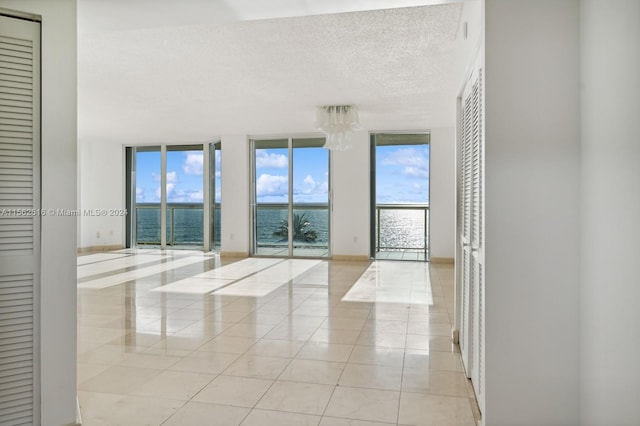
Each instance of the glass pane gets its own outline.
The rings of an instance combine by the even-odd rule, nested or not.
[[[201,247],[203,242],[203,151],[189,147],[190,150],[181,150],[175,146],[167,150],[167,175],[166,179],[167,209],[167,246],[188,246]]]
[[[293,235],[293,256],[299,256],[324,257],[329,256],[329,151],[323,148],[324,142],[323,138],[315,139],[293,139],[293,226],[291,227]]]
[[[287,224],[288,212],[288,207],[280,204],[268,204],[264,203],[256,206],[256,254],[262,255],[283,256],[288,256],[289,252],[288,247]]]
[[[139,245],[145,244],[160,245],[160,209],[159,202],[156,207],[152,207],[145,203],[136,205],[136,235],[137,239],[136,243]]]
[[[288,139],[255,141],[255,188],[256,202],[254,214],[255,220],[255,254],[261,255],[288,256],[288,242],[286,231],[288,212],[289,193],[288,168],[289,162]]]
[[[429,205],[429,169],[430,145],[422,140],[429,135],[376,135],[376,177],[376,219],[375,223],[376,259],[397,259],[426,260]]]
[[[202,237],[203,225],[203,208],[198,208],[191,204],[185,205],[175,204],[170,210],[172,211],[173,235],[172,245],[180,245],[201,246],[203,243]]]
[[[136,195],[136,221],[135,225],[136,235],[136,244],[141,245],[160,245],[160,195],[161,155],[159,147],[157,151],[147,150],[136,150],[135,163],[136,173],[135,177]]]
[[[211,216],[212,224],[212,234],[211,249],[214,250],[219,251],[221,247],[221,155],[221,143],[216,143],[211,146],[210,152],[212,156],[212,164],[210,168],[212,176],[211,183],[211,199],[213,199]]]
[[[429,144],[422,145],[388,145],[376,147],[376,203],[381,204],[429,204]]]

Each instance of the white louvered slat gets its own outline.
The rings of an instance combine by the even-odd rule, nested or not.
[[[34,327],[33,304],[33,274],[23,274],[0,277],[0,309],[3,313],[0,320],[0,424],[8,424],[12,421],[31,417],[33,409],[33,372],[34,344],[33,339]]]
[[[0,16],[0,424],[5,425],[39,424],[39,416],[37,382],[37,294],[39,278],[39,217],[32,213],[40,208],[39,193],[40,170],[39,75],[40,60],[39,39],[40,24],[33,22]]]
[[[469,246],[463,247],[463,263],[462,284],[463,288],[462,295],[462,323],[460,333],[459,343],[463,362],[467,376],[470,377],[471,372],[472,354],[471,350],[472,332],[473,328],[471,323],[472,317],[472,301],[470,281],[471,251]]]
[[[470,274],[471,252],[470,244],[471,240],[472,186],[472,141],[473,123],[472,119],[473,105],[472,93],[467,87],[462,95],[460,112],[462,116],[460,121],[462,134],[460,154],[461,198],[461,228],[460,242],[462,258],[461,284],[462,288],[461,295],[461,313],[459,335],[459,343],[463,362],[468,378],[471,374],[472,352],[472,334],[473,327],[472,322],[473,318],[470,314],[472,309],[471,300]]]
[[[480,409],[484,410],[484,373],[485,351],[484,338],[485,334],[484,303],[485,292],[484,283],[484,271],[483,267],[484,251],[483,230],[484,226],[483,217],[483,211],[484,177],[483,173],[484,153],[484,145],[482,125],[483,121],[482,76],[481,69],[478,69],[472,87],[473,100],[472,117],[472,138],[473,142],[472,153],[472,215],[471,245],[472,249],[471,282],[473,326],[473,359],[471,371],[471,378]]]
[[[456,156],[456,214],[457,236],[461,234],[463,226],[463,190],[464,184],[463,159],[465,131],[464,120],[464,110],[462,105],[458,105],[458,112],[457,135]]]
[[[475,326],[472,334],[473,350],[473,359],[471,373],[471,378],[475,390],[479,381],[480,338],[479,309],[479,299],[480,295],[479,286],[479,275],[480,271],[479,264],[479,256],[476,250],[472,251],[471,266],[471,274],[470,285],[472,294],[471,299],[473,320],[471,321]]]
[[[459,99],[458,118],[459,133],[457,166],[459,183],[458,188],[458,241],[461,259],[460,272],[456,280],[461,289],[459,294],[460,300],[458,304],[460,312],[457,318],[459,325],[459,343],[465,372],[472,382],[482,412],[484,408],[485,319],[484,304],[485,293],[483,264],[484,260],[484,172],[483,167],[484,161],[482,75],[479,59],[469,78]]]
[[[33,183],[33,114],[34,87],[33,74],[33,43],[29,40],[6,36],[3,33],[0,37],[0,103],[3,107],[0,111],[0,171],[0,209],[34,209]],[[1,232],[5,227],[3,222],[15,215],[3,214],[0,218],[0,253],[15,253],[15,250],[32,252],[33,248],[33,218],[27,218],[23,222],[29,226],[15,229],[11,232]]]
[[[465,134],[463,150],[463,235],[463,239],[467,242],[469,242],[471,237],[471,181],[472,177],[471,174],[472,154],[471,150],[472,136],[472,122],[471,118],[472,108],[472,100],[470,94],[465,100],[464,116]]]

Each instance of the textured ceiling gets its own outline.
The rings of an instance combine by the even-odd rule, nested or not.
[[[456,83],[452,79],[455,62],[454,42],[458,29],[462,4],[452,4],[237,22],[238,10],[214,23],[194,23],[177,15],[171,26],[140,24],[138,30],[118,22],[112,27],[86,24],[91,14],[79,10],[79,135],[81,141],[111,141],[116,143],[189,142],[206,141],[223,134],[265,134],[314,131],[315,105],[354,103],[359,107],[363,128],[370,130],[422,129],[454,125]],[[123,8],[122,0],[112,2]],[[210,4],[203,0],[190,0]]]

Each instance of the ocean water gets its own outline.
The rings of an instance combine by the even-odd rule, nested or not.
[[[424,210],[382,210],[380,214],[380,248],[384,250],[423,249],[426,243]],[[171,245],[203,245],[203,210],[195,208],[173,208],[167,218],[167,242]],[[287,213],[286,209],[266,208],[259,207],[257,213],[257,239],[259,247],[280,247],[288,245],[286,238],[273,234],[281,229],[284,220],[286,224]],[[296,246],[313,247],[328,247],[329,219],[328,210],[320,209],[296,209],[293,214],[304,214],[304,218],[309,224],[305,229],[315,231],[317,235],[316,242],[306,242],[296,241]],[[137,244],[160,244],[160,208],[137,208]],[[214,216],[215,242],[217,246],[220,242],[220,213]],[[376,239],[378,234],[376,226]],[[170,226],[173,220],[173,227]]]
[[[424,249],[428,240],[425,234],[425,214],[423,210],[382,210],[380,213],[380,222],[376,227],[376,237],[378,234],[378,227],[380,227],[380,234],[379,247],[383,250]]]
[[[257,230],[256,230],[258,246],[263,247],[280,247],[288,245],[287,238],[275,235],[273,234],[282,229],[283,223],[287,222],[287,209],[259,208],[257,210]],[[306,231],[315,231],[317,238],[314,242],[306,241],[295,241],[296,247],[328,247],[329,229],[329,221],[328,210],[320,209],[302,209],[294,208],[294,214],[303,215],[304,222],[310,223],[305,228]]]
[[[193,208],[171,208],[167,217],[167,243],[170,245],[203,245],[203,209]],[[160,244],[160,208],[137,208],[137,222],[136,233],[138,244]],[[215,217],[215,228],[216,234],[214,240],[219,243],[220,239],[220,216],[218,213]]]

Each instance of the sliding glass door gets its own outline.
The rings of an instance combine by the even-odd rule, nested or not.
[[[323,149],[324,138],[290,138],[286,139],[253,140],[253,254],[267,256],[294,257],[328,257],[329,250],[329,155],[327,150]]]
[[[209,188],[210,196],[210,246],[211,250],[219,251],[221,248],[221,159],[222,155],[221,146],[221,142],[217,142],[209,144],[209,174],[210,184]]]
[[[135,200],[135,208],[129,210],[134,212],[134,245],[148,245],[159,246],[161,242],[161,195],[160,191],[161,161],[161,147],[139,147],[134,150],[134,176],[135,190],[134,194]]]
[[[128,196],[127,207],[130,214],[127,224],[127,247],[139,246],[201,248],[207,251],[220,246],[220,168],[221,146],[218,142],[205,145],[165,145],[149,147],[131,147],[126,150]]]
[[[328,257],[329,229],[329,150],[322,148],[325,142],[325,138],[315,138],[313,139],[292,139],[292,172],[293,177],[292,206],[292,254],[295,256]]]
[[[430,135],[426,133],[380,133],[371,135],[371,257],[376,259],[429,261],[429,179]]]
[[[166,182],[165,187],[166,197],[167,245],[174,246],[201,247],[203,243],[203,202],[204,198],[203,167],[203,148],[201,144],[192,146],[166,146]]]

